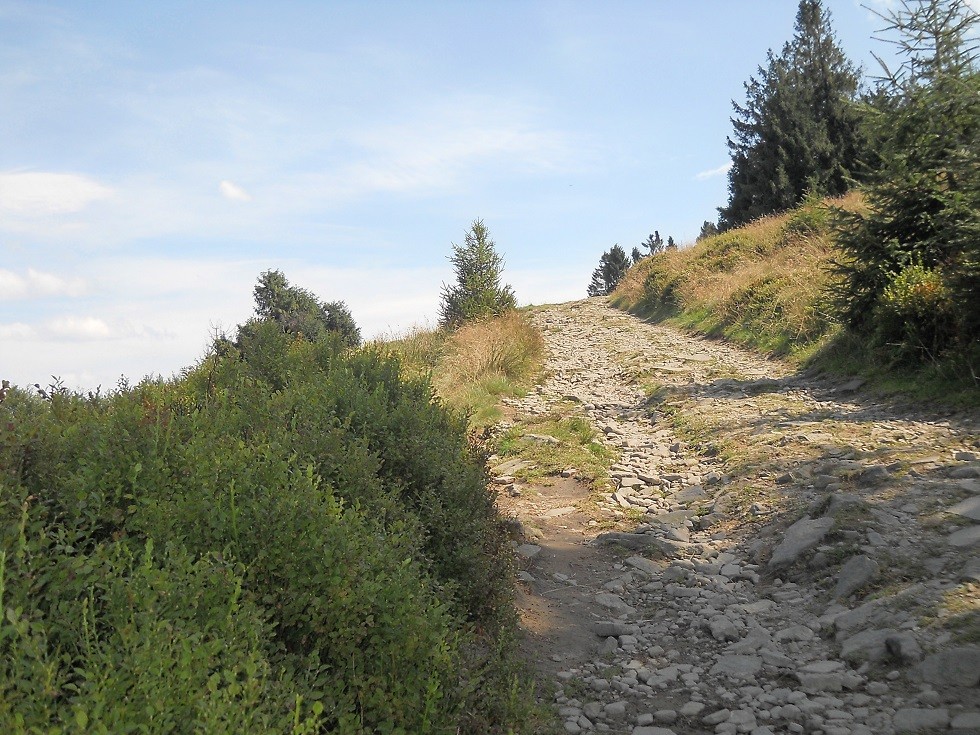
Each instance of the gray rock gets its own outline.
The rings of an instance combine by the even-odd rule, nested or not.
[[[889,653],[885,643],[889,637],[899,635],[898,631],[888,629],[882,630],[871,629],[863,631],[844,640],[841,646],[841,657],[852,663],[858,663],[866,661],[875,662],[888,658]]]
[[[638,556],[632,556],[624,560],[626,564],[651,576],[659,574],[662,570],[662,566],[651,560]]]
[[[517,554],[526,559],[534,559],[541,551],[541,547],[533,544],[523,544],[518,546],[516,550]]]
[[[732,711],[726,708],[715,711],[703,717],[702,722],[711,726],[719,724],[728,720]]]
[[[893,717],[893,723],[896,733],[915,733],[932,729],[945,729],[949,723],[949,712],[945,709],[927,709],[907,708],[898,710]]]
[[[949,508],[947,512],[968,518],[974,521],[980,522],[980,496],[974,496],[964,500]]]
[[[980,732],[980,712],[964,712],[953,717],[950,723],[951,730],[965,732]]]
[[[639,626],[616,621],[601,621],[595,623],[593,627],[596,635],[605,638],[610,637],[618,637],[624,635],[637,635],[641,632]]]
[[[706,530],[724,521],[726,517],[725,514],[718,512],[712,512],[698,518],[697,523],[698,529],[702,531]]]
[[[640,726],[633,729],[632,735],[676,735],[675,731],[671,729],[655,726]]]
[[[740,637],[738,627],[728,618],[722,615],[717,615],[709,620],[709,627],[712,637],[720,641],[737,641]]]
[[[610,593],[600,593],[595,595],[595,601],[601,606],[618,613],[630,613],[635,612],[635,609],[623,601],[623,599],[618,595]]]
[[[909,632],[903,632],[888,637],[885,641],[886,649],[891,658],[907,665],[916,663],[922,659],[922,650],[914,636]]]
[[[980,556],[967,561],[967,562],[958,576],[959,581],[974,582],[980,582]]]
[[[754,677],[762,668],[762,658],[758,656],[740,655],[736,654],[720,656],[710,670],[709,673],[713,675],[723,675],[737,679],[746,679]]]
[[[969,462],[976,461],[977,455],[973,452],[960,450],[954,453],[954,459],[958,461],[964,461]]]
[[[839,573],[838,580],[833,593],[834,598],[845,598],[862,588],[878,576],[880,568],[877,562],[864,554],[852,557],[844,564]]]
[[[867,486],[874,485],[890,477],[891,473],[887,466],[880,465],[873,465],[865,468],[860,474],[858,479],[861,484]]]
[[[704,497],[706,493],[701,485],[692,485],[669,496],[668,500],[672,502],[687,503]]]
[[[816,672],[810,673],[801,671],[796,674],[803,689],[812,692],[822,691],[839,692],[843,690],[843,675],[839,672]]]
[[[980,544],[980,524],[957,530],[950,535],[947,540],[949,544],[955,547],[968,547]]]
[[[805,518],[796,522],[786,530],[783,540],[773,553],[769,563],[769,568],[776,569],[790,565],[803,553],[819,544],[834,525],[834,519],[829,517],[823,517],[816,519]]]
[[[598,536],[594,543],[601,545],[620,545],[626,548],[640,551],[653,549],[669,556],[685,551],[690,545],[683,542],[671,540],[643,533],[606,532]]]
[[[797,625],[776,631],[775,638],[777,642],[794,641],[808,641],[813,639],[815,635],[814,631],[809,627],[802,625]]]
[[[954,479],[967,479],[980,478],[980,468],[969,466],[952,469],[949,474],[950,477]]]
[[[980,646],[963,646],[950,648],[927,657],[922,662],[915,671],[924,681],[941,687],[950,686],[975,687],[980,683]]]

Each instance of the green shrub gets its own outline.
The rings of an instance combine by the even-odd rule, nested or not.
[[[890,280],[879,298],[875,317],[875,338],[878,344],[891,345],[898,349],[900,354],[920,359],[924,356],[935,360],[952,340],[956,330],[955,309],[948,290],[939,271],[920,265],[912,265],[902,270]]]
[[[93,398],[55,390],[42,399],[14,389],[0,405],[0,608],[0,647],[0,731],[295,732],[393,733],[505,731],[523,717],[508,695],[515,625],[509,552],[488,486],[483,455],[468,444],[465,419],[434,403],[427,379],[402,380],[399,361],[373,348],[351,352],[341,340],[297,340],[270,323],[259,325],[239,347],[226,341],[178,382],[147,382]]]

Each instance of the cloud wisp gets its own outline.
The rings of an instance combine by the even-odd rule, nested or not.
[[[733,163],[729,162],[716,168],[699,172],[694,176],[695,180],[706,180],[727,174],[732,167]]]
[[[86,291],[86,285],[83,279],[76,277],[64,277],[54,274],[27,268],[25,273],[21,274],[8,269],[0,269],[0,301],[6,300],[10,301],[61,296],[73,297],[83,295]]]

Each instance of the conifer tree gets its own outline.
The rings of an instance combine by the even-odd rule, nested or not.
[[[718,226],[713,222],[705,220],[702,225],[699,234],[695,240],[699,242],[718,233]]]
[[[449,258],[455,269],[456,281],[453,285],[443,285],[440,312],[440,322],[443,327],[454,328],[469,320],[499,315],[516,307],[516,299],[511,287],[500,283],[504,262],[502,256],[497,253],[495,244],[490,238],[489,230],[481,219],[473,220],[462,245],[452,244],[453,253]]]
[[[357,346],[360,342],[360,332],[346,304],[341,301],[323,302],[308,290],[291,285],[280,270],[269,270],[261,274],[254,289],[255,311],[257,319],[274,322],[285,332],[315,342],[332,333],[338,335],[348,346]],[[253,332],[255,324],[249,321],[239,329],[239,337]]]
[[[964,0],[904,0],[888,18],[889,30],[898,34],[897,47],[905,60],[895,72],[885,67],[876,104],[868,110],[873,137],[879,144],[880,163],[867,188],[868,213],[841,213],[839,244],[845,254],[837,269],[842,279],[839,302],[843,319],[854,329],[872,333],[880,344],[903,345],[904,354],[933,359],[950,347],[980,344],[980,43],[977,39],[980,17]]]
[[[615,289],[619,282],[629,269],[630,261],[624,249],[616,243],[609,251],[604,252],[600,259],[600,266],[594,270],[588,290],[588,296],[608,295]]]
[[[746,100],[744,106],[734,102],[733,136],[727,139],[733,164],[729,172],[729,203],[719,210],[722,230],[798,205],[808,191],[827,195],[844,194],[857,167],[861,149],[857,110],[854,105],[860,76],[838,45],[830,24],[830,16],[819,0],[800,0],[793,41],[786,43],[778,56],[769,50],[766,65],[745,84]]]
[[[656,231],[652,234],[648,235],[648,238],[640,245],[643,247],[647,247],[649,255],[654,255],[664,250],[664,242],[659,233],[659,231]]]

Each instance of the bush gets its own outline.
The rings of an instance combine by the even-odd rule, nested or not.
[[[881,294],[875,316],[875,341],[882,345],[889,344],[898,348],[901,355],[919,359],[925,357],[936,359],[953,338],[956,328],[955,307],[950,297],[950,292],[938,271],[918,264],[904,269],[892,278]]]
[[[53,390],[45,400],[13,389],[0,404],[0,643],[0,730],[5,732],[73,730],[116,731],[297,732],[333,731],[346,733],[495,732],[516,726],[519,715],[506,694],[513,671],[506,663],[515,622],[510,555],[487,483],[483,455],[468,444],[465,419],[432,402],[432,388],[425,379],[401,380],[399,361],[374,348],[351,352],[341,340],[297,340],[272,321],[259,324],[242,351],[226,341],[178,382],[149,382],[92,398]]]

